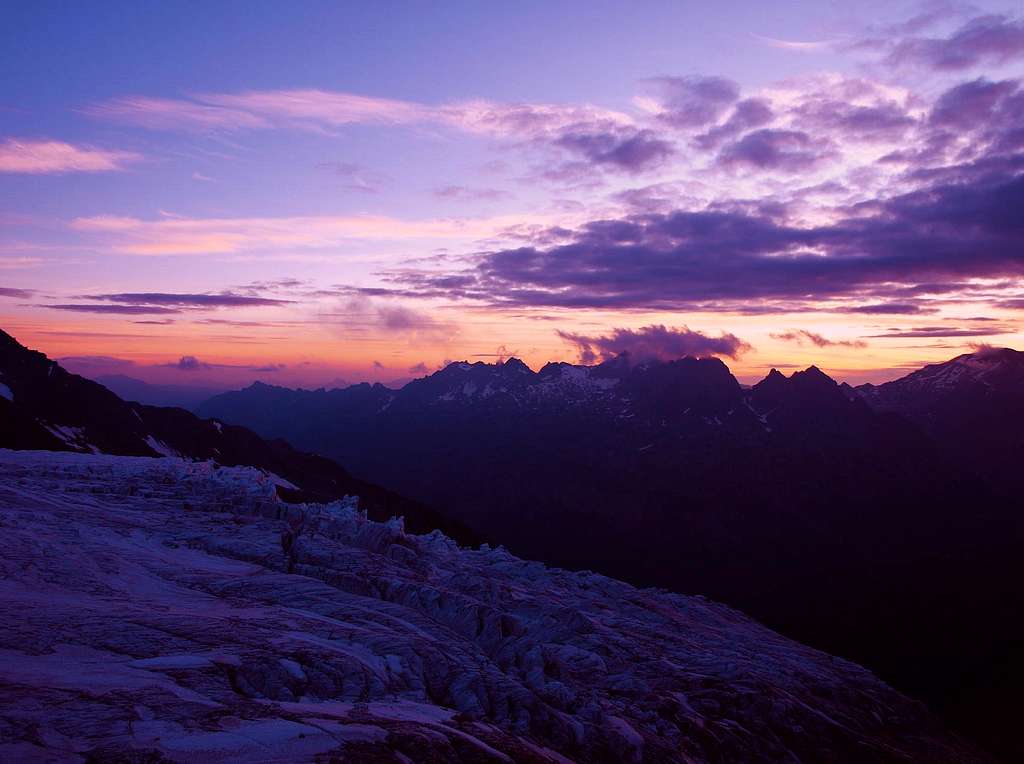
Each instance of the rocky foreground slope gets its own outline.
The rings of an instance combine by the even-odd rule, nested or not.
[[[321,506],[279,503],[272,478],[259,470],[178,459],[0,451],[0,724],[0,761],[517,761],[977,761],[977,753],[940,729],[927,712],[859,667],[783,638],[725,606],[694,597],[638,589],[599,575],[550,569],[495,549],[463,550],[438,532],[418,536],[405,533],[401,521],[369,522],[349,500]]]

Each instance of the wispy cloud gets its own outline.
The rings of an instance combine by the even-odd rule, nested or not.
[[[241,295],[228,292],[194,294],[145,292],[147,293],[122,293],[87,295],[87,299],[131,305],[165,305],[179,307],[254,307],[281,306],[294,302],[289,300]]]
[[[132,217],[106,215],[76,218],[70,224],[71,229],[95,238],[109,251],[133,255],[193,255],[235,253],[258,250],[312,247],[328,248],[356,240],[394,241],[426,239],[476,240],[500,235],[529,220],[531,216],[511,215],[483,218],[443,218],[420,220],[405,220],[382,216],[318,216],[263,218],[193,218],[177,217],[146,220]],[[551,217],[535,216],[534,223],[550,222]]]
[[[292,300],[235,294],[231,292],[211,293],[171,293],[145,292],[141,293],[121,293],[82,295],[76,299],[94,301],[81,303],[39,304],[37,307],[73,312],[101,314],[140,315],[179,314],[188,311],[214,310],[224,308],[252,308],[277,307],[292,304]]]
[[[11,270],[37,267],[45,262],[43,258],[33,257],[14,257],[5,255],[0,261],[0,270]]]
[[[187,98],[173,99],[134,96],[117,98],[88,106],[82,110],[94,118],[160,130],[221,131],[284,128],[324,131],[355,124],[405,125],[431,124],[500,137],[535,138],[576,124],[600,122],[628,125],[632,120],[623,113],[591,106],[535,103],[501,103],[482,99],[435,105],[320,89],[249,91],[235,94],[219,93],[196,94]]]
[[[325,170],[344,181],[343,189],[370,194],[380,193],[383,187],[390,184],[393,179],[384,173],[373,170],[357,163],[341,161],[326,161],[317,164],[317,169]]]
[[[768,36],[751,33],[751,37],[768,46],[781,49],[802,52],[814,52],[830,48],[837,43],[833,40],[801,41],[780,39]]]
[[[818,348],[835,347],[864,348],[868,344],[862,340],[832,340],[812,331],[800,329],[795,329],[784,332],[769,334],[772,338],[780,341],[791,342],[801,345],[807,342]]]
[[[930,337],[939,338],[993,336],[1012,333],[1016,330],[1012,327],[1000,326],[990,326],[975,328],[963,328],[952,326],[926,326],[907,329],[892,329],[888,332],[867,336],[875,338],[926,338]]]
[[[123,170],[128,163],[142,160],[142,156],[133,152],[103,149],[84,145],[76,145],[56,140],[8,138],[0,142],[0,173],[25,174],[57,174],[79,172],[102,172]]]
[[[378,300],[365,295],[355,294],[339,304],[335,308],[321,312],[317,321],[337,333],[350,334],[363,334],[403,338],[411,344],[423,343],[427,344],[444,343],[451,341],[460,331],[459,326],[453,322],[442,319],[428,312],[414,308],[394,300]]]
[[[433,193],[436,198],[463,201],[497,201],[511,198],[509,192],[503,190],[491,188],[476,188],[457,185],[448,185],[434,189]]]
[[[592,170],[636,172],[648,168],[673,153],[667,140],[637,126],[634,117],[623,112],[584,104],[508,103],[479,99],[435,105],[321,89],[304,89],[195,94],[177,99],[136,96],[122,97],[85,107],[83,112],[96,119],[150,129],[220,134],[245,130],[290,129],[334,135],[341,129],[355,124],[454,130],[472,135],[511,143],[521,148],[568,154],[590,162]],[[354,189],[372,190],[375,183],[354,183]],[[344,171],[349,164],[338,163]]]
[[[117,305],[83,303],[79,304],[41,304],[36,307],[72,312],[103,314],[126,315],[171,314],[181,313],[181,309],[156,306],[140,305]]]

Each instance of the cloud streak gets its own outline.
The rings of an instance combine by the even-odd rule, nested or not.
[[[443,218],[420,220],[407,220],[375,215],[241,218],[192,218],[178,217],[149,220],[123,216],[104,215],[75,218],[69,228],[95,240],[107,250],[120,254],[147,256],[223,254],[271,250],[279,251],[307,248],[332,248],[357,241],[394,241],[456,239],[474,240],[501,235],[513,226],[531,221],[529,216],[513,215],[479,218]],[[551,222],[549,217],[536,217],[535,223]]]
[[[817,333],[801,329],[795,329],[785,332],[769,334],[774,339],[786,342],[793,342],[802,346],[806,341],[818,348],[834,347],[865,348],[868,344],[862,340],[831,340]]]
[[[127,164],[141,160],[142,156],[133,152],[103,149],[53,140],[8,138],[0,142],[0,173],[41,175],[50,174],[110,172],[124,170]]]
[[[213,294],[192,294],[147,292],[145,293],[123,293],[88,295],[87,299],[133,305],[163,305],[179,307],[215,308],[222,307],[254,307],[281,306],[294,303],[294,301],[274,298],[256,297],[236,294],[228,292]]]
[[[36,307],[70,312],[121,315],[175,314],[181,313],[181,309],[155,306],[139,305],[114,305],[81,303],[83,304],[41,304]]]

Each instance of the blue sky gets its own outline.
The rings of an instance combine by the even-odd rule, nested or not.
[[[0,35],[4,77],[0,87],[0,323],[19,338],[92,374],[99,367],[181,382],[243,382],[271,363],[290,384],[346,377],[396,380],[451,359],[517,352],[532,364],[579,357],[587,347],[565,337],[610,338],[664,326],[673,340],[664,347],[721,354],[723,335],[738,338],[727,359],[743,378],[813,361],[850,380],[892,376],[905,366],[950,356],[977,343],[1017,343],[1021,294],[1013,231],[997,220],[966,243],[956,227],[942,238],[922,222],[949,204],[1003,205],[1017,193],[1023,32],[1019,3],[524,3],[246,3],[7,3]],[[183,355],[207,359],[205,373],[168,364]],[[893,245],[892,222],[898,220],[904,250]],[[731,236],[740,226],[760,242]]]

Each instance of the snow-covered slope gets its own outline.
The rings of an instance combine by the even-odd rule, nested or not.
[[[915,414],[955,396],[985,396],[1002,393],[1019,393],[1024,387],[1024,353],[1008,348],[984,348],[973,353],[960,355],[946,362],[928,365],[899,379],[879,385],[865,384],[856,388],[857,392],[875,408]]]
[[[726,607],[698,598],[638,589],[595,574],[565,572],[515,558],[501,549],[462,550],[442,535],[409,536],[399,521],[371,523],[348,500],[326,505],[285,505],[276,500],[272,478],[258,470],[177,459],[0,450],[0,747],[0,761],[383,761],[549,762],[580,761],[977,761],[976,753],[940,729],[919,704],[909,701],[858,667],[783,638]]]

